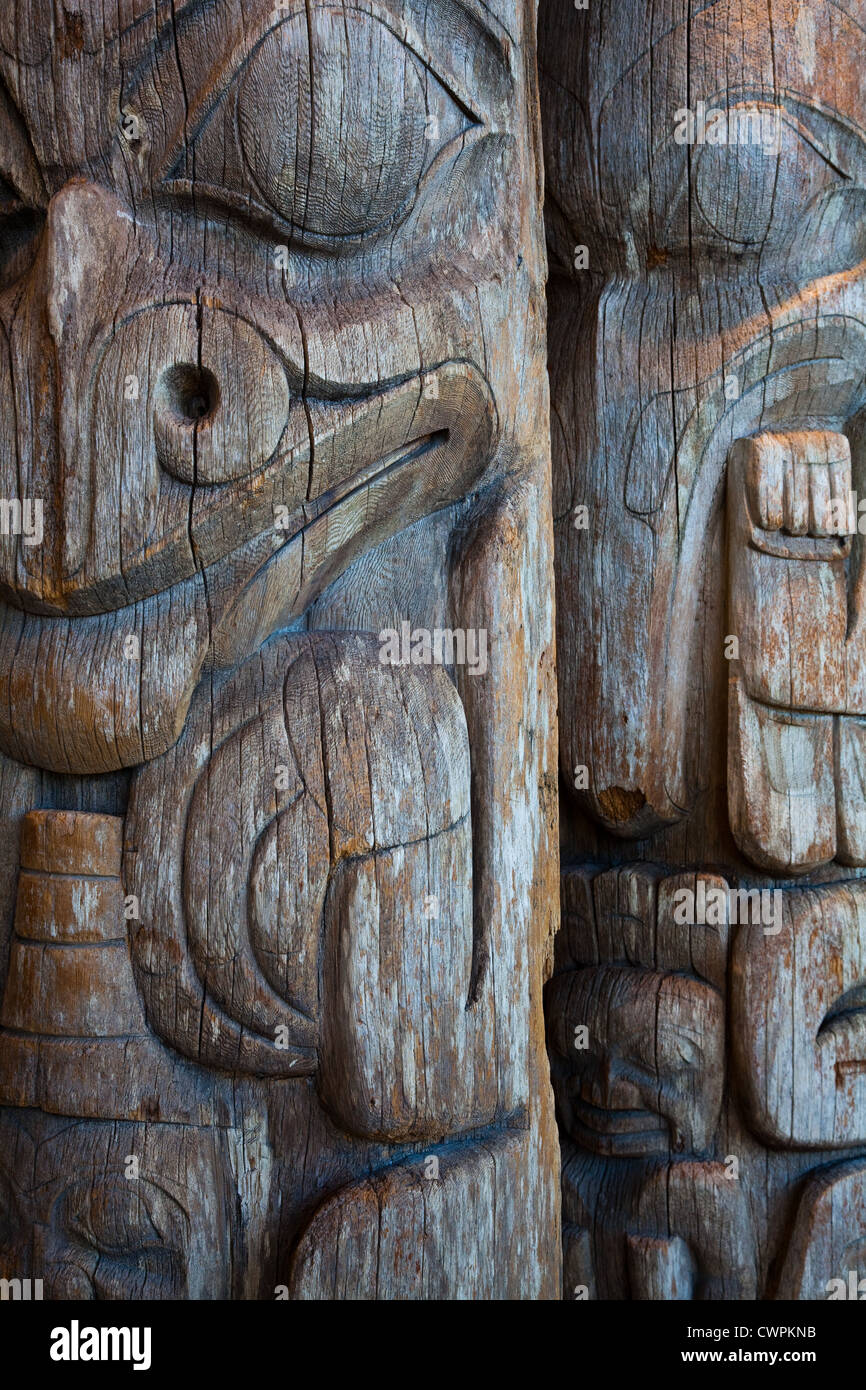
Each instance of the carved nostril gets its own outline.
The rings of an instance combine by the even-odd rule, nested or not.
[[[191,427],[196,426],[214,415],[219,405],[220,396],[218,384],[215,377],[208,369],[191,364],[180,363],[168,368],[161,376],[157,389],[157,408],[173,416],[177,423]]]

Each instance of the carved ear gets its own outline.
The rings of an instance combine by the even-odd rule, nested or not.
[[[126,827],[125,887],[138,898],[140,920],[131,923],[130,944],[135,971],[150,1025],[167,1042],[192,1059],[222,1068],[276,1076],[310,1073],[315,1067],[316,1024],[303,1008],[278,996],[253,949],[261,903],[261,870],[269,856],[271,828],[285,812],[296,836],[304,832],[314,880],[303,896],[312,907],[316,900],[315,865],[327,874],[327,828],[322,839],[314,810],[295,806],[300,781],[283,719],[281,677],[272,660],[266,673],[245,668],[217,694],[206,687],[197,692],[182,739],[166,756],[140,770],[133,784]],[[279,767],[289,770],[288,797],[277,791]],[[296,999],[306,1002],[303,969],[296,979]],[[260,716],[238,725],[249,708],[260,708]]]

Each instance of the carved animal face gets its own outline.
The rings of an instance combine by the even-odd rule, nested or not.
[[[490,352],[485,333],[485,293],[522,264],[499,190],[509,175],[517,119],[507,5],[380,0],[354,8],[335,0],[171,5],[137,0],[104,16],[101,3],[66,7],[55,22],[35,0],[26,0],[0,21],[0,475],[2,495],[42,502],[42,544],[11,536],[0,545],[0,705],[0,748],[11,756],[60,770],[90,772],[141,762],[166,750],[180,731],[192,691],[207,662],[234,663],[299,614],[356,557],[408,525],[464,498],[491,467],[516,354]],[[76,120],[57,116],[75,92]]]
[[[554,980],[548,1007],[553,1023],[554,1087],[564,1128],[580,1146],[598,1154],[621,1157],[705,1151],[712,1138],[721,1102],[724,1062],[724,1031],[722,998],[713,988],[694,978],[628,967],[608,966],[569,971]]]
[[[706,787],[726,775],[702,736],[708,724],[723,723],[728,674],[724,638],[739,631],[726,612],[723,497],[728,456],[733,442],[756,434],[851,433],[854,487],[863,493],[864,459],[857,419],[862,408],[866,338],[866,139],[857,6],[773,0],[771,42],[765,17],[734,3],[622,7],[602,0],[564,25],[555,5],[542,10],[540,44],[548,185],[548,220],[555,275],[550,343],[558,583],[562,770],[596,816],[618,834],[641,836],[682,819]],[[774,598],[797,580],[790,563],[778,558],[768,613],[755,613],[754,625],[774,628],[775,647],[750,659],[782,666],[781,648],[803,650],[802,630],[789,641]],[[787,741],[809,746],[782,750],[782,799],[790,794],[796,816],[805,757],[824,756],[815,739],[791,733]],[[794,868],[827,860],[828,795],[822,788],[820,816],[791,852]],[[771,795],[767,768],[755,775],[755,799]],[[758,862],[787,863],[785,848],[773,843]],[[812,591],[831,579],[813,564]],[[822,640],[819,603],[811,647]],[[811,464],[841,458],[824,450]],[[789,691],[782,710],[799,708]],[[859,727],[844,734],[858,745]]]

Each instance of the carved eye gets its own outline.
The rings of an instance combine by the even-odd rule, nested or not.
[[[664,1052],[665,1056],[664,1060],[665,1068],[673,1071],[696,1068],[701,1065],[703,1058],[702,1050],[698,1042],[686,1033],[677,1028],[673,1028],[665,1042]]]
[[[111,1174],[92,1184],[78,1182],[67,1189],[60,1200],[61,1224],[68,1235],[108,1256],[134,1255],[151,1247],[183,1248],[186,1236],[186,1219],[176,1200],[146,1180],[130,1181],[116,1175]]]
[[[318,244],[363,238],[405,216],[427,172],[441,151],[476,122],[422,60],[388,25],[367,11],[320,7],[288,17],[261,40],[166,181],[167,189],[206,195],[244,214],[257,209],[289,228],[295,239]]]
[[[187,1217],[174,1198],[145,1179],[132,1182],[112,1173],[94,1183],[76,1183],[66,1190],[58,1202],[61,1229],[71,1245],[66,1263],[75,1270],[74,1247],[98,1254],[99,1260],[91,1277],[97,1298],[127,1298],[143,1296],[169,1298],[183,1296],[185,1288],[184,1253],[187,1243]]]
[[[736,104],[718,114],[694,154],[696,202],[708,226],[727,243],[760,247],[797,223],[809,201],[839,177],[829,164],[822,163],[812,142],[806,143],[799,129],[780,107]]]

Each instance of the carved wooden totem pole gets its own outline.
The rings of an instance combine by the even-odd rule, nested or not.
[[[839,1299],[866,1285],[866,1087],[866,396],[866,4],[861,0],[590,0],[583,8],[548,0],[541,9],[539,43],[551,261],[550,342],[564,854],[563,925],[547,1002],[550,1047],[564,1147],[565,1297]]]
[[[557,912],[552,582],[534,5],[525,0],[8,0],[0,9],[0,462],[4,534],[0,539],[0,1276],[44,1279],[46,1298],[550,1298],[559,1294],[558,1149],[544,1044],[540,994]],[[855,149],[822,115],[839,161]],[[847,342],[840,282],[834,344]]]

